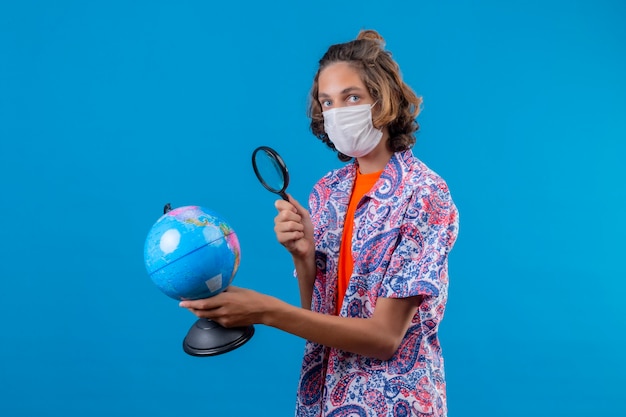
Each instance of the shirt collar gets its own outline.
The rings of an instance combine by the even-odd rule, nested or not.
[[[410,149],[393,153],[377,182],[365,196],[380,202],[384,202],[392,198],[403,185],[403,179],[410,171],[415,162],[415,158]],[[356,171],[359,167],[355,160],[336,171],[327,184],[330,187],[345,194],[350,195],[356,176]]]
[[[415,159],[410,149],[403,151],[395,152],[390,159],[382,172],[380,177],[376,183],[365,196],[382,203],[392,198],[404,184],[403,179],[411,169]]]

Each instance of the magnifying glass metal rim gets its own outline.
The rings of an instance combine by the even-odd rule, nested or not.
[[[263,186],[268,190],[273,193],[280,195],[284,200],[288,201],[288,198],[285,192],[287,188],[289,181],[289,175],[288,170],[286,165],[281,157],[275,150],[268,146],[259,146],[253,151],[252,156],[252,163],[255,174]],[[257,167],[256,160],[256,154],[260,151],[264,151],[277,162],[281,171],[283,175],[283,187],[278,190],[268,185],[259,171]]]

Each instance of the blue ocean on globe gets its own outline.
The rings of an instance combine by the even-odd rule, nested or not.
[[[169,211],[159,218],[149,231],[144,246],[144,260],[147,271],[155,285],[164,293],[170,297],[178,300],[208,298],[221,292],[229,286],[237,271],[240,261],[240,247],[238,239],[234,231],[222,217],[209,209],[198,206],[183,206]]]

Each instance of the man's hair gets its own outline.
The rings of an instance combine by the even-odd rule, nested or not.
[[[373,117],[374,126],[379,129],[387,126],[389,131],[388,148],[394,152],[401,151],[411,148],[415,143],[415,133],[419,128],[416,118],[419,113],[422,100],[402,79],[398,64],[393,59],[390,52],[384,49],[384,40],[375,30],[362,30],[354,41],[331,45],[319,62],[319,67],[315,76],[310,93],[307,114],[311,120],[310,127],[313,134],[338,153],[340,161],[348,161],[352,158],[336,150],[325,131],[322,108],[318,100],[320,72],[330,65],[339,62],[346,62],[358,71],[363,82],[380,110]]]

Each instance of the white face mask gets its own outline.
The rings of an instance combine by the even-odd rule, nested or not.
[[[323,112],[325,131],[337,150],[348,156],[357,158],[366,155],[374,149],[379,143],[383,135],[382,131],[373,127],[371,108],[374,106],[369,104],[351,106],[334,108]]]

